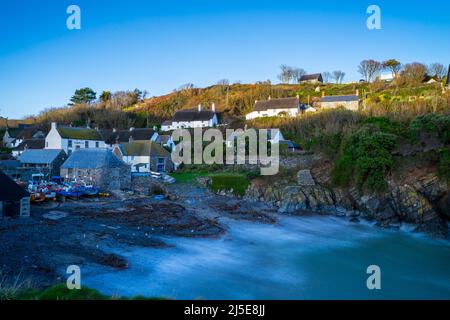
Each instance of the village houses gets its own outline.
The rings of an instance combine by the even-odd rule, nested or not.
[[[53,176],[59,176],[61,166],[67,158],[67,156],[64,150],[56,149],[42,149],[38,150],[26,150],[20,155],[19,159],[21,166],[19,170],[21,180],[24,181],[31,180],[32,174],[42,174],[45,179],[49,180]]]
[[[106,148],[107,146],[101,133],[97,130],[87,127],[85,128],[81,127],[59,126],[54,121],[51,125],[51,129],[45,139],[45,149],[61,149],[65,151],[68,156],[74,151],[79,149],[100,148]]]
[[[163,132],[186,128],[198,128],[213,127],[217,126],[218,122],[218,118],[215,109],[215,104],[212,104],[211,110],[202,110],[202,106],[199,104],[197,109],[185,110],[180,110],[176,112],[172,120],[163,122],[161,129]]]
[[[118,157],[131,166],[132,173],[141,173],[158,172],[162,173],[167,172],[171,172],[174,168],[171,158],[171,154],[157,142],[151,141],[134,141],[134,142],[118,144],[114,147],[113,151]]]
[[[25,189],[21,187],[14,181],[1,171],[0,172],[0,219],[6,216],[11,217],[30,217],[30,195]]]
[[[324,91],[321,100],[320,105],[323,110],[336,108],[343,107],[349,110],[354,111],[359,111],[360,107],[359,92],[357,89],[356,93],[352,95],[327,96],[326,97]]]
[[[64,163],[61,167],[60,174],[62,178],[69,181],[74,180],[88,184],[94,185],[102,191],[109,191],[131,189],[131,171],[130,166],[121,160],[113,153],[111,149],[103,148],[90,149],[88,148],[83,148],[74,151]]]
[[[271,99],[269,96],[269,99],[265,101],[256,101],[254,106],[253,111],[246,115],[246,120],[251,120],[256,118],[265,117],[271,117],[284,115],[289,116],[296,116],[300,113],[300,109],[299,96],[291,98]]]
[[[18,146],[25,140],[37,139],[41,139],[45,137],[44,132],[40,129],[31,125],[23,124],[19,124],[18,128],[6,128],[3,138],[3,146],[10,148],[14,148]]]
[[[312,74],[300,76],[299,83],[307,83],[318,84],[323,83],[323,78],[321,73],[315,73],[317,74]]]

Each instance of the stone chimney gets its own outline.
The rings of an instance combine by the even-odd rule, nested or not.
[[[199,104],[198,107],[198,112],[201,112],[202,108],[201,104]]]
[[[325,97],[326,96],[325,91],[322,91],[322,97]]]
[[[269,94],[268,100],[270,101],[271,100],[271,96]]]
[[[51,129],[55,129],[56,131],[57,127],[57,123],[56,122],[52,122],[51,125]]]
[[[357,88],[356,91],[355,95],[358,96],[359,96],[359,90]]]
[[[216,111],[215,107],[215,103],[212,103],[212,109],[211,107],[213,113],[214,112]]]

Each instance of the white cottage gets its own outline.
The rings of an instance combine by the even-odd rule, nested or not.
[[[246,115],[246,120],[251,120],[256,118],[265,117],[271,117],[284,115],[287,116],[296,116],[300,113],[300,109],[299,97],[293,98],[270,99],[265,101],[256,101],[252,112]]]
[[[65,151],[68,156],[75,150],[93,148],[106,148],[107,146],[104,139],[99,131],[91,128],[74,127],[66,126],[59,126],[55,123],[52,123],[50,132],[47,135],[45,139],[45,149],[61,149]]]
[[[189,128],[200,128],[213,127],[218,124],[218,120],[217,115],[215,111],[215,105],[213,104],[211,110],[202,110],[202,106],[200,104],[197,109],[187,110],[181,110],[177,111],[171,121],[165,121],[161,127],[161,131],[170,131],[178,129]]]

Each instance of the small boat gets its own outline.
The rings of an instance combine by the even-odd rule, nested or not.
[[[82,189],[84,193],[85,194],[83,195],[92,196],[98,195],[99,191],[98,189],[92,186],[87,186],[83,188]]]
[[[30,201],[33,203],[40,203],[45,201],[46,199],[46,198],[45,194],[39,193],[33,193],[30,198]]]
[[[77,198],[81,197],[84,193],[84,190],[80,188],[68,188],[66,187],[57,192],[60,195],[66,197],[73,198]]]

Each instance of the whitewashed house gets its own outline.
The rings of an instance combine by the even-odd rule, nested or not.
[[[75,150],[93,148],[106,148],[107,146],[101,133],[97,130],[87,127],[85,128],[81,127],[59,126],[55,123],[51,123],[51,129],[45,139],[45,149],[61,149],[65,151],[68,156]]]
[[[321,73],[315,73],[317,74],[313,74],[305,75],[301,76],[298,80],[299,83],[309,83],[316,84],[323,83],[323,78]]]
[[[246,120],[251,120],[256,118],[265,117],[272,117],[284,115],[287,116],[296,116],[300,113],[300,109],[299,96],[292,98],[271,99],[264,101],[256,101],[252,112],[246,115]]]
[[[249,136],[251,135],[250,130],[244,130],[240,129],[233,132],[230,136],[226,138],[226,142],[225,143],[228,148],[233,147],[233,145],[237,145],[237,141],[239,137],[241,137],[246,134]],[[277,129],[266,129],[267,131],[267,141],[272,144],[278,144],[282,141],[286,141],[281,131]],[[257,133],[260,130],[256,130]]]
[[[200,104],[197,109],[187,110],[181,110],[177,111],[171,121],[166,121],[162,124],[161,129],[163,131],[172,131],[177,129],[190,128],[200,128],[215,127],[218,123],[218,119],[217,115],[215,111],[215,105],[213,104],[211,110],[203,110]]]
[[[21,124],[18,128],[6,128],[3,138],[3,146],[10,148],[15,148],[19,146],[24,140],[35,139],[40,139],[45,137],[44,132],[40,129],[36,127]]]
[[[126,163],[131,166],[131,171],[134,173],[150,173],[151,171],[156,172],[171,172],[174,168],[171,158],[171,154],[157,142],[153,141],[135,141],[128,143],[122,143],[115,146],[113,152],[117,157]]]

